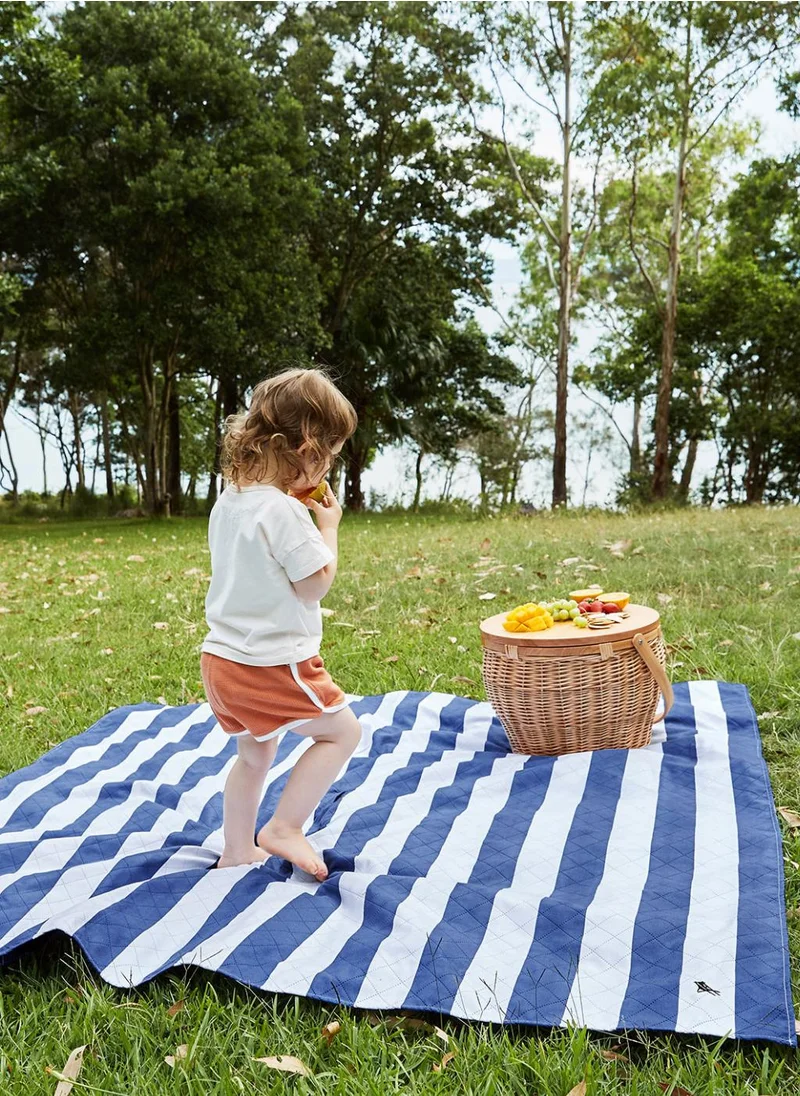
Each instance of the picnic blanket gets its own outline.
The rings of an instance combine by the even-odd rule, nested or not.
[[[181,963],[218,971],[254,987],[372,1009],[413,1009],[506,1023],[668,1030],[764,1039],[795,1046],[784,905],[781,840],[753,709],[744,686],[713,682],[678,684],[674,708],[645,749],[596,751],[551,758],[514,755],[489,704],[438,693],[404,692],[352,699],[363,730],[362,742],[308,824],[309,839],[323,853],[331,875],[322,885],[275,856],[258,865],[210,871],[222,849],[222,790],[236,750],[205,704],[173,708],[144,704],[117,709],[22,770],[0,779],[0,956],[54,929],[73,937],[104,980],[118,987],[136,986]],[[294,761],[310,742],[289,733],[282,741],[265,789],[258,825],[268,819]]]

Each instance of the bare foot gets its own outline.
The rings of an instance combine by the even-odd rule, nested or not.
[[[269,854],[255,845],[243,855],[237,856],[224,852],[215,865],[216,868],[221,868],[232,867],[265,861]]]
[[[272,820],[261,829],[257,836],[258,845],[268,853],[288,860],[320,881],[326,880],[329,871],[320,856],[316,853],[301,831],[280,826]]]

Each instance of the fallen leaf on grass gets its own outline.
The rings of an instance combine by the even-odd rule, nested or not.
[[[165,630],[169,628],[169,623],[163,621],[153,622],[153,628],[157,630]]]
[[[449,1052],[444,1055],[439,1063],[434,1063],[432,1067],[433,1072],[442,1072],[455,1057],[455,1052]]]
[[[718,647],[722,647],[726,648],[734,645],[734,641],[728,639],[719,641],[717,645]]]
[[[343,621],[331,621],[332,626],[349,628],[351,629],[355,629],[355,625],[351,623]]]
[[[624,558],[624,553],[628,551],[633,545],[633,541],[630,539],[622,539],[610,544],[605,544],[605,546],[611,554],[619,557]]]
[[[473,685],[477,685],[476,681],[468,677],[462,676],[455,676],[450,679],[452,682],[469,684]]]
[[[657,593],[656,597],[659,603],[663,605],[667,605],[671,603],[673,599],[671,595],[664,593]]]
[[[320,607],[320,613],[322,617],[330,617],[335,614],[335,610],[327,607]]]
[[[568,1096],[586,1096],[586,1081],[582,1081],[572,1088],[568,1094]]]
[[[483,555],[490,549],[491,545],[491,541],[489,538],[485,538],[481,543],[480,547],[480,551]]]
[[[13,698],[14,692],[13,686],[9,684],[6,690],[6,695],[9,700]]]
[[[175,1015],[179,1012],[184,1009],[185,1005],[184,999],[181,999],[176,1002],[168,1009],[166,1014],[171,1017]]]
[[[330,1046],[334,1038],[341,1031],[341,1024],[337,1021],[332,1021],[324,1026],[321,1033],[326,1042]]]
[[[609,1049],[601,1049],[599,1053],[605,1060],[626,1062],[630,1060],[624,1055]]]
[[[387,663],[395,663],[400,660],[398,655],[391,655],[383,660]]]
[[[479,600],[486,601],[495,599],[497,595],[494,593],[486,592],[479,595]]]
[[[183,1060],[187,1058],[188,1054],[188,1044],[183,1044],[177,1047],[176,1047],[174,1055],[167,1055],[164,1060],[166,1064],[173,1068],[178,1060]]]
[[[140,555],[136,554],[132,554],[127,557],[127,562],[144,562],[144,557]]]
[[[673,1083],[659,1082],[658,1087],[669,1096],[693,1096],[693,1094],[681,1086],[673,1085]]]
[[[582,557],[569,557],[559,561],[559,566],[572,566],[586,561],[583,560]]]
[[[777,807],[778,812],[790,828],[800,828],[800,814],[787,807]]]
[[[110,648],[103,648],[100,653],[107,656],[113,654],[114,652],[113,648],[108,647]]]
[[[47,708],[43,706],[34,706],[25,709],[25,716],[31,716],[38,715],[47,712]]]
[[[800,632],[799,632],[792,634],[791,638],[797,641],[800,641]]]
[[[285,1055],[278,1055],[280,1056],[255,1058],[254,1061],[262,1063],[270,1068],[285,1072],[307,1076],[312,1076],[310,1069],[299,1059],[293,1056]]]
[[[644,549],[642,546],[638,546],[632,550],[632,555],[640,555],[644,554]]]
[[[46,1072],[58,1079],[59,1083],[55,1091],[55,1096],[69,1096],[73,1088],[73,1083],[77,1078],[80,1072],[86,1045],[74,1049],[70,1054],[62,1072],[58,1072],[48,1065]]]

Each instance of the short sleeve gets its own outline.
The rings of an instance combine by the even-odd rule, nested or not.
[[[284,496],[279,505],[271,506],[261,521],[271,553],[286,572],[291,582],[297,582],[315,573],[334,560],[334,555],[325,544],[307,509],[303,504],[289,496]]]

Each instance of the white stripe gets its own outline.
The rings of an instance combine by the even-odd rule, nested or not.
[[[184,828],[187,819],[200,817],[207,804],[219,791],[235,761],[232,756],[220,772],[206,776],[181,795],[175,808],[163,809],[150,830],[130,833],[116,853],[113,861],[106,860],[74,865],[63,872],[53,886],[0,940],[0,946],[40,921],[44,921],[36,935],[58,928],[66,932],[75,931],[100,909],[113,905],[128,889],[107,891],[87,903],[89,897],[114,867],[129,856],[160,850],[166,837]],[[153,799],[149,781],[134,781],[129,798],[97,816],[82,834],[71,837],[55,837],[42,840],[24,865],[14,873],[3,877],[3,885],[8,886],[18,878],[38,872],[48,872],[62,869],[86,839],[96,835],[121,833],[145,798]],[[223,850],[220,827],[210,832],[201,846],[191,845],[180,847],[153,873],[153,878],[174,872],[212,866]],[[153,784],[179,784],[185,772],[202,756],[215,756],[211,749],[220,745],[219,735],[209,735],[203,741],[203,750],[181,751],[168,758]],[[291,754],[269,772],[264,791],[289,768],[312,742],[303,740]],[[138,881],[135,886],[146,885],[146,881]]]
[[[556,760],[544,800],[535,814],[518,856],[511,885],[496,894],[485,935],[461,983],[451,1011],[456,1015],[502,1022],[519,975],[526,961],[534,934],[540,902],[552,894],[556,883],[566,841],[587,780],[592,753],[586,752],[561,756]]]
[[[0,845],[37,840],[48,830],[63,830],[97,804],[106,786],[112,783],[124,783],[138,769],[168,745],[177,744],[184,738],[194,724],[203,721],[194,713],[173,726],[161,729],[158,734],[144,739],[115,766],[101,769],[92,775],[87,782],[75,785],[64,799],[55,802],[35,826],[24,831],[10,830],[0,833]],[[106,828],[100,820],[108,816],[115,817],[121,806],[125,811],[126,817],[146,800],[152,799],[159,786],[167,781],[164,773],[177,772],[181,777],[192,761],[199,757],[217,755],[224,745],[223,731],[203,736],[200,749],[192,751],[178,750],[168,756],[158,774],[148,780],[134,779],[123,804],[109,799],[109,806],[96,817],[86,832],[118,832]]]
[[[384,1003],[379,1007],[400,1007],[405,999],[433,931],[441,920],[454,888],[469,879],[481,848],[497,813],[505,806],[515,776],[527,759],[521,755],[498,756],[490,772],[475,782],[466,808],[455,820],[439,854],[426,875],[416,880],[409,894],[397,908],[391,934],[382,941],[371,962],[355,1003],[357,1007],[375,1007],[378,1001]]]
[[[115,731],[91,745],[75,748],[65,761],[44,773],[29,777],[20,781],[6,798],[0,801],[0,827],[4,826],[21,803],[33,796],[71,770],[90,765],[101,759],[112,746],[121,742],[136,732],[145,728],[165,709],[151,710],[145,711],[130,712]],[[206,712],[198,721],[210,718],[212,714],[208,705],[202,705]]]
[[[315,892],[321,885],[296,869],[288,880],[269,884],[258,898],[213,934],[182,956],[177,962],[197,965],[215,971],[248,936],[301,894]],[[188,905],[180,924],[170,923],[169,915],[137,938],[137,948],[124,961],[121,955],[103,973],[113,984],[126,985],[130,976],[140,981],[154,971],[182,944],[187,944],[208,918],[211,908],[198,904],[197,908]],[[368,756],[374,731],[390,725],[397,707],[407,694],[397,691],[385,696],[376,711],[361,715],[362,739],[354,755]],[[329,826],[311,837],[311,843],[318,847],[320,833],[340,833],[352,813],[361,803],[354,804],[352,793],[340,801]],[[392,769],[376,762],[366,780],[359,790],[374,802]],[[402,735],[401,745],[407,747],[408,757],[414,748],[413,735]],[[297,749],[279,769],[284,769],[300,756]],[[301,739],[299,750],[310,748],[314,740]],[[222,869],[220,877],[240,869]],[[134,969],[132,958],[143,966]],[[261,865],[249,866],[249,870],[259,870]],[[164,942],[167,935],[169,939],[169,950]]]
[[[365,891],[374,878],[386,875],[390,864],[403,848],[410,833],[427,817],[436,791],[452,784],[458,765],[484,750],[492,714],[478,713],[472,708],[465,717],[463,734],[459,735],[454,748],[444,752],[439,760],[426,767],[416,789],[399,796],[380,832],[369,840],[355,859],[352,871],[343,874],[340,881],[341,902],[334,912],[283,961],[275,967],[263,988],[305,994],[318,972],[335,960],[352,936],[363,924]],[[439,695],[438,711],[433,712],[429,703],[419,716],[431,721],[424,729],[425,740],[418,740],[422,730],[418,721],[413,730],[416,750],[425,749],[431,734],[438,728],[441,708],[449,698]]]
[[[600,883],[587,911],[577,971],[565,1009],[563,1024],[588,1027],[598,1030],[615,1030],[619,1025],[620,1014],[627,990],[631,964],[634,927],[649,869],[664,746],[657,744],[629,751]]]
[[[676,1031],[716,1034],[735,1031],[735,971],[738,919],[738,830],[730,765],[727,721],[716,681],[689,683],[690,697],[695,713],[698,732],[696,737],[697,763],[695,768],[696,810],[694,869],[683,953]],[[719,996],[698,990],[698,981],[719,992]]]
[[[312,701],[318,708],[323,709],[324,705],[320,699],[312,689],[301,678],[297,668],[297,663],[291,662],[289,664],[292,675],[296,683],[299,687]]]

